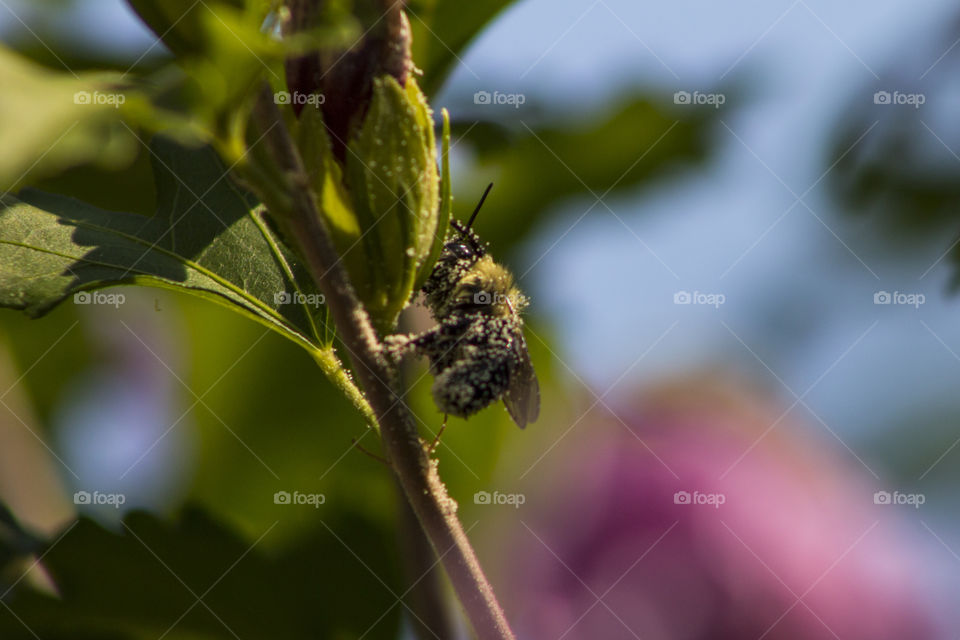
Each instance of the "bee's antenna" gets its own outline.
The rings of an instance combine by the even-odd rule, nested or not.
[[[493,185],[492,181],[487,187],[482,196],[471,216],[465,228],[468,230],[470,229],[482,206]]]

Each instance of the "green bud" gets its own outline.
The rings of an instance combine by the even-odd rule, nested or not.
[[[384,75],[373,80],[373,94],[363,121],[347,144],[346,160],[342,166],[335,158],[318,109],[304,109],[299,122],[299,145],[310,175],[318,206],[356,291],[380,331],[389,332],[395,324],[398,314],[410,300],[420,276],[429,268],[436,241],[440,211],[439,180],[432,115],[425,98],[411,76],[403,88],[392,76]]]

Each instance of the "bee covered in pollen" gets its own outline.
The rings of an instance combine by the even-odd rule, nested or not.
[[[431,273],[422,288],[426,304],[438,325],[418,335],[397,335],[387,338],[387,350],[393,360],[398,361],[409,353],[427,356],[433,377],[432,394],[437,407],[446,414],[465,418],[502,399],[513,421],[522,428],[538,419],[540,403],[539,387],[524,337],[521,313],[529,301],[515,284],[512,274],[494,260],[471,227],[492,185],[487,188],[466,225],[453,220],[443,249]]]

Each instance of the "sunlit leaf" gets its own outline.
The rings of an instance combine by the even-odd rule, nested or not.
[[[452,210],[452,190],[449,161],[450,141],[451,136],[449,115],[446,109],[442,110],[441,153],[440,192],[439,214],[432,247],[428,256],[421,268],[416,282],[413,289],[419,291],[431,273],[444,245]]]

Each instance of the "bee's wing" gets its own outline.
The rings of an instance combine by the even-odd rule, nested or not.
[[[528,424],[536,421],[539,415],[540,405],[540,395],[538,382],[521,328],[513,338],[513,349],[519,365],[511,372],[507,389],[503,397],[504,403],[511,417],[520,428],[524,428]]]

